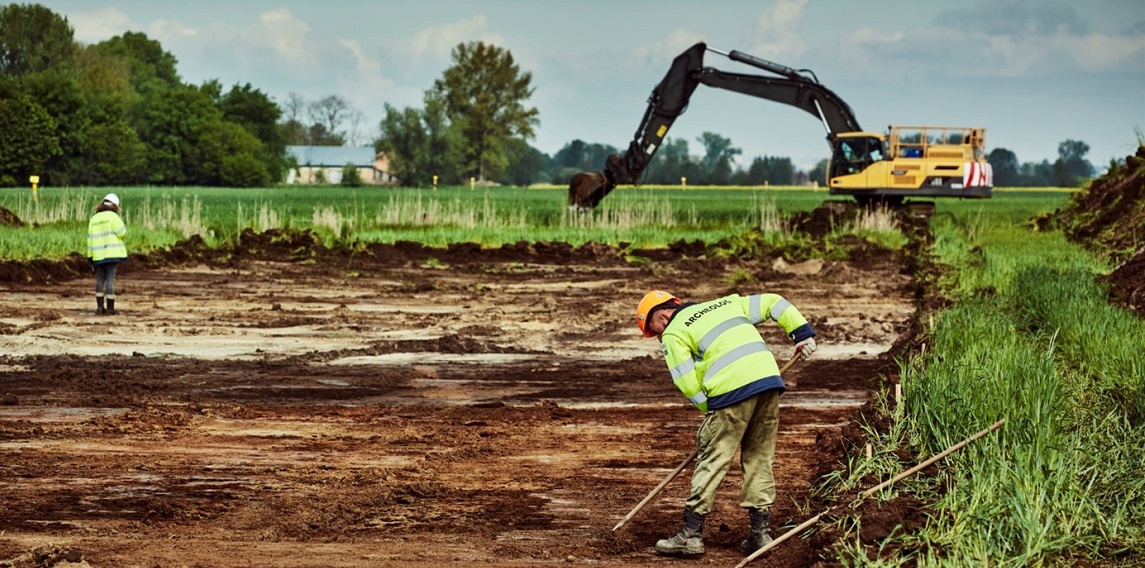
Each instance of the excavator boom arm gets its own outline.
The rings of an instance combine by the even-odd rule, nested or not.
[[[813,74],[809,77],[802,72],[737,51],[726,53],[711,49],[736,61],[776,74],[781,77],[762,76],[727,72],[702,66],[704,53],[710,49],[703,43],[697,43],[674,59],[671,67],[659,84],[653,89],[648,101],[648,107],[631,143],[623,154],[615,154],[608,157],[603,171],[579,174],[572,179],[569,190],[569,206],[585,209],[593,208],[618,185],[636,183],[647,168],[675,120],[686,110],[692,94],[700,84],[779,102],[797,107],[819,118],[830,136],[843,132],[852,132],[861,130],[849,106],[830,90],[820,84]]]

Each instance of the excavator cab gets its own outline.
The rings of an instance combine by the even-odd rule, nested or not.
[[[832,143],[833,150],[828,169],[830,178],[851,175],[861,174],[870,166],[876,162],[884,160],[887,155],[886,141],[881,137],[859,132],[835,137]]]

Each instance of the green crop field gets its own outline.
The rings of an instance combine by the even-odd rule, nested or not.
[[[683,239],[711,242],[749,230],[782,233],[781,220],[795,211],[808,211],[819,205],[827,194],[803,190],[717,191],[650,189],[618,189],[593,213],[573,213],[567,207],[565,189],[494,188],[474,190],[464,187],[418,190],[377,188],[289,187],[239,190],[212,188],[129,188],[42,189],[34,200],[30,190],[0,190],[0,204],[28,225],[22,228],[0,227],[0,259],[58,258],[83,250],[87,219],[102,196],[113,191],[122,198],[122,215],[129,229],[128,246],[134,252],[145,252],[198,234],[210,245],[234,241],[245,228],[260,232],[270,229],[313,230],[330,243],[358,241],[388,243],[404,240],[439,246],[459,242],[477,242],[489,247],[522,241],[567,242],[576,245],[592,242],[656,247]]]
[[[123,199],[122,215],[130,231],[127,240],[131,252],[141,253],[199,235],[211,246],[234,241],[245,228],[260,232],[270,229],[313,230],[329,244],[357,241],[387,243],[404,240],[440,246],[458,242],[475,242],[492,247],[523,241],[565,242],[576,245],[592,242],[657,247],[681,240],[712,242],[749,232],[764,233],[774,244],[797,238],[785,221],[794,213],[810,211],[831,197],[826,191],[797,188],[700,188],[646,187],[617,189],[593,213],[573,213],[567,207],[565,188],[540,189],[447,187],[436,190],[324,187],[283,187],[252,189],[134,187],[126,188],[45,188],[34,194],[28,189],[0,190],[0,205],[20,218],[27,226],[18,228],[0,226],[0,259],[60,258],[85,249],[86,221],[103,195],[114,191]],[[1064,192],[1045,191],[1000,194],[990,201],[939,201],[939,210],[967,208],[998,213],[1009,210],[1019,214],[1037,208],[1052,210],[1069,198]],[[869,237],[871,232],[843,227]]]

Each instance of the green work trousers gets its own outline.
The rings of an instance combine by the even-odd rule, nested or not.
[[[744,472],[741,499],[741,507],[769,510],[775,499],[776,492],[773,468],[777,433],[780,390],[769,390],[735,405],[710,412],[705,418],[697,434],[698,457],[691,479],[690,495],[686,501],[686,507],[697,514],[706,515],[713,507],[718,487],[729,470],[738,448],[741,453],[741,462]]]

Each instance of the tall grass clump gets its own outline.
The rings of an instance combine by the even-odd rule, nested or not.
[[[981,211],[960,211],[936,221],[936,251],[948,270],[942,287],[957,303],[935,316],[928,330],[930,349],[899,365],[905,402],[894,411],[901,440],[924,459],[1004,417],[1004,428],[947,458],[939,475],[918,480],[911,489],[934,500],[929,522],[920,533],[892,537],[920,566],[1066,566],[1079,562],[1138,562],[1145,544],[1145,351],[1145,322],[1108,302],[1105,290],[1095,279],[1102,267],[1059,233],[1031,233],[1004,213],[994,215]],[[861,547],[846,547],[847,562],[863,564]]]
[[[895,250],[899,249],[906,245],[909,240],[898,223],[896,211],[888,206],[877,206],[879,207],[863,208],[854,219],[845,223],[838,230],[834,232],[833,237],[844,235],[854,235],[885,248]]]

